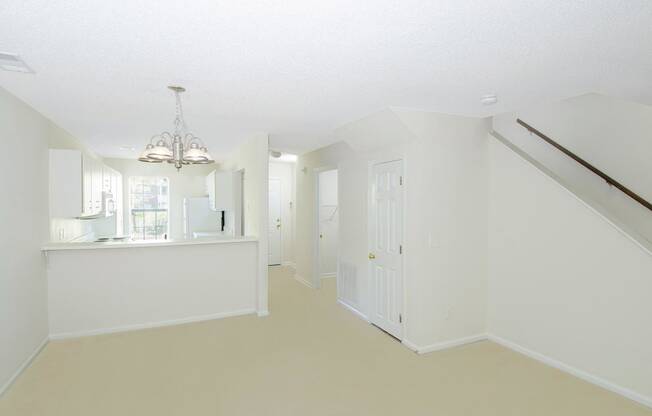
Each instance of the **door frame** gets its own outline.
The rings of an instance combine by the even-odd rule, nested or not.
[[[245,168],[234,171],[239,175],[239,182],[236,188],[238,193],[236,196],[234,218],[235,225],[234,223],[235,236],[246,236],[245,227]],[[238,229],[236,231],[235,228],[237,225]]]
[[[401,238],[403,251],[400,265],[402,281],[401,288],[401,334],[400,338],[401,342],[405,339],[407,317],[406,311],[407,299],[406,280],[407,282],[406,269],[406,253],[405,232],[407,221],[406,197],[407,193],[407,165],[405,159],[402,155],[388,155],[385,157],[368,161],[367,194],[367,249],[368,253],[372,253],[372,242],[373,236],[372,232],[373,222],[373,193],[370,191],[373,183],[373,169],[375,165],[392,162],[400,161],[402,166],[403,188],[401,195],[402,201],[402,217]],[[372,305],[374,305],[373,298],[375,295],[375,285],[372,278],[372,264],[368,261],[367,272],[367,286],[368,290],[366,302],[367,302],[367,320],[371,324],[373,314]]]
[[[338,209],[339,207],[339,171],[337,166],[328,165],[312,169],[313,179],[314,198],[313,199],[313,256],[312,279],[312,284],[315,289],[321,289],[321,282],[319,238],[320,228],[319,208],[320,196],[319,175],[323,172],[334,170],[338,170]],[[336,283],[340,273],[340,253],[339,244],[337,245],[336,266]],[[338,223],[338,237],[339,235],[339,221]]]
[[[283,200],[283,189],[282,182],[281,178],[277,177],[273,177],[269,176],[268,179],[268,195],[269,193],[269,183],[272,181],[278,181],[279,185],[279,197],[280,211],[281,223],[280,236],[279,255],[280,259],[279,265],[283,265],[283,229],[282,231],[283,223],[283,205],[284,207]],[[267,209],[268,213],[268,223],[269,221],[269,197],[268,200],[268,205]]]

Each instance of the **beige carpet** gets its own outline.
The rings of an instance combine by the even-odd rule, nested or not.
[[[320,415],[415,415],[577,416],[652,415],[652,411],[635,403],[489,342],[483,342],[421,356],[415,354],[336,304],[334,279],[325,280],[322,291],[314,291],[294,281],[288,268],[271,268],[272,316],[265,318],[247,316],[186,325],[50,343],[32,365],[0,400],[0,415],[63,415],[67,416],[134,415],[182,415],[186,416],[215,415],[315,416]]]

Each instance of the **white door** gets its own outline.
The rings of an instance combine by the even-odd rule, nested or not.
[[[338,249],[338,170],[327,170],[319,173],[318,183],[319,193],[319,264],[320,277],[335,277],[337,269]]]
[[[269,179],[269,212],[268,219],[269,223],[268,230],[269,235],[268,248],[268,265],[277,265],[281,264],[281,184],[279,179]]]
[[[371,322],[397,338],[402,339],[402,295],[403,291],[402,266],[403,211],[402,172],[402,160],[374,164],[370,181],[370,196],[369,253],[371,284]]]

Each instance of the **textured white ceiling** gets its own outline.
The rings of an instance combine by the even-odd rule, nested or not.
[[[18,53],[36,71],[35,75],[0,72],[0,84],[80,138],[101,155],[127,157],[134,152],[119,150],[120,145],[140,148],[152,134],[170,128],[174,107],[173,97],[165,87],[173,82],[186,86],[185,115],[191,129],[206,140],[216,156],[226,153],[252,132],[269,131],[273,148],[302,151],[329,143],[334,128],[389,106],[413,108],[465,115],[483,116],[592,91],[652,104],[652,2],[648,0],[593,0],[589,1],[545,0],[346,0],[215,1],[107,0],[42,1],[4,0],[0,4],[0,51]],[[485,108],[478,102],[481,94],[498,93],[499,104]]]

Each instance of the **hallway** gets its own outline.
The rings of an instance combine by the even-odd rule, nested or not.
[[[272,416],[393,415],[507,415],[606,416],[651,415],[649,410],[623,398],[489,342],[484,342],[419,356],[335,303],[335,279],[324,279],[321,291],[311,290],[294,280],[291,268],[273,266],[270,270],[271,316],[262,319],[252,315],[163,328],[51,342],[0,401],[0,415],[194,415],[268,415]]]

